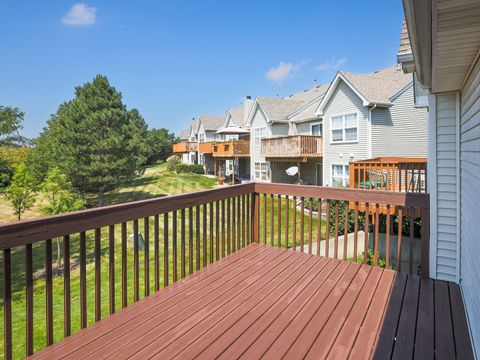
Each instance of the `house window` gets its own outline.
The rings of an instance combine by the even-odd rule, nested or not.
[[[261,139],[265,138],[266,136],[266,127],[262,127],[260,128],[255,128],[254,131],[254,145],[255,147],[259,147],[261,144]]]
[[[238,135],[228,134],[225,136],[225,140],[228,141],[233,141],[238,140]]]
[[[313,123],[315,124],[311,124],[310,128],[311,130],[311,135],[322,136],[322,123]]]
[[[255,180],[268,181],[269,179],[269,162],[255,162],[254,167],[254,178]]]
[[[332,167],[331,180],[332,186],[337,187],[347,187],[349,184],[349,165],[335,164]]]
[[[199,136],[199,142],[201,143],[205,142],[205,135],[204,133],[200,133]]]
[[[199,154],[199,164],[204,165],[205,165],[205,155],[203,154]]]
[[[358,118],[356,113],[344,115],[339,116],[335,116],[331,118],[331,142],[347,142],[358,141]]]

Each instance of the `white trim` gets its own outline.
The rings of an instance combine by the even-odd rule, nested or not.
[[[373,157],[373,136],[372,115],[372,111],[378,106],[374,105],[373,107],[369,107],[368,109],[367,130],[367,153],[369,158]]]
[[[437,229],[437,158],[436,153],[437,149],[436,134],[437,119],[436,112],[436,94],[429,94],[429,100],[428,139],[428,154],[427,158],[428,174],[428,187],[430,195],[430,248],[429,259],[430,267],[429,271],[430,277],[435,278],[437,277],[437,236],[438,238]]]
[[[394,102],[394,101],[409,89],[414,83],[412,79],[412,82],[411,82],[392,96],[390,97],[390,101]],[[413,78],[413,75],[412,76]]]
[[[330,125],[330,138],[329,143],[330,145],[341,144],[345,144],[358,143],[359,141],[359,134],[360,128],[359,113],[357,112],[347,112],[349,113],[345,113],[335,114],[329,117]],[[345,140],[346,136],[345,135],[345,117],[348,115],[356,115],[357,125],[356,127],[357,131],[357,136],[355,140]],[[343,129],[342,127],[343,135],[343,141],[333,141],[332,130],[333,132],[332,125],[332,118],[334,118],[335,117],[343,117]],[[340,129],[336,129],[334,130],[338,130]]]
[[[315,122],[310,124],[310,134],[313,135],[314,135],[312,131],[312,127],[316,125],[321,125],[321,135],[319,136],[323,136],[323,122],[319,121],[321,122]]]
[[[342,171],[345,171],[345,166],[348,166],[350,169],[350,165],[347,161],[347,163],[331,163],[330,166],[330,181],[329,181],[331,186],[334,187],[333,176],[333,167],[336,166],[342,166]],[[343,184],[344,187],[348,187],[349,183],[349,170],[345,173],[347,174],[344,173],[342,180],[345,181],[345,174],[347,179],[346,184]]]
[[[460,94],[458,91],[456,94],[456,147],[456,192],[457,190],[456,199],[456,206],[457,220],[456,225],[457,229],[456,234],[457,246],[456,269],[456,280],[459,284],[461,277],[461,265],[460,261],[461,257],[461,197],[461,184],[460,161],[460,115]]]
[[[300,107],[287,117],[287,119],[291,120],[295,120],[293,118],[297,115],[299,114],[312,105],[316,102],[320,102],[325,95],[327,93],[323,93],[316,97]]]

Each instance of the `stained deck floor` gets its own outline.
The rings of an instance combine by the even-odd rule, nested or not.
[[[473,358],[460,292],[458,285],[399,274],[393,271],[254,244],[127,308],[36,354],[34,358],[91,358],[183,359],[284,358],[344,358],[361,359],[374,357],[379,359],[400,358]]]

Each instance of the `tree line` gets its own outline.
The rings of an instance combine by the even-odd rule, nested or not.
[[[19,108],[0,106],[0,189],[5,197],[10,201],[18,218],[33,205],[39,192],[43,194],[48,204],[41,210],[49,214],[56,214],[79,209],[87,206],[102,206],[105,192],[113,190],[140,174],[145,165],[152,164],[165,159],[171,155],[172,144],[176,141],[175,135],[164,128],[158,129],[148,129],[148,125],[137,109],[127,109],[122,100],[122,94],[111,86],[106,76],[98,75],[91,81],[75,88],[75,95],[73,99],[62,103],[48,121],[46,126],[36,139],[29,140],[20,135],[24,114]],[[87,204],[86,195],[95,195],[94,200]]]

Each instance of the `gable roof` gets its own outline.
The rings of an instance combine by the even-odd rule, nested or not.
[[[190,124],[188,136],[191,136],[191,134],[196,134],[198,131],[197,126],[198,128],[198,121],[194,120],[192,120]]]
[[[413,53],[411,45],[407,25],[405,17],[403,20],[401,32],[400,36],[400,40],[399,49],[397,55],[397,63],[401,64],[404,71],[407,72],[412,72],[415,65],[414,62]]]
[[[386,107],[392,105],[391,98],[400,91],[405,88],[408,84],[412,82],[412,76],[404,73],[397,65],[391,67],[370,73],[366,74],[360,74],[348,72],[338,72],[317,109],[317,114],[322,114],[324,107],[329,101],[338,85],[343,81],[359,96],[362,101],[364,106],[370,106],[374,105]]]
[[[190,132],[190,129],[183,129],[185,130],[181,130],[179,134],[179,139],[182,140],[188,140]]]
[[[215,131],[222,127],[224,124],[225,120],[225,116],[202,115],[201,115],[199,118],[198,129],[200,126],[200,124],[202,124],[205,131]]]
[[[273,122],[284,121],[288,120],[288,116],[301,106],[304,102],[303,101],[286,99],[281,99],[262,97],[258,97],[257,100],[258,103],[267,116],[269,121]]]
[[[239,127],[244,127],[244,111],[243,107],[239,107],[241,108],[232,108],[227,111],[227,115],[225,123],[225,126],[227,126],[227,123],[230,117],[231,117],[235,125]]]
[[[322,100],[330,85],[330,83],[326,83],[315,87],[311,89],[305,90],[303,95],[305,100],[304,104],[294,112],[289,115],[289,119],[298,122],[312,120],[318,118],[318,114],[315,113],[319,103]],[[292,95],[294,96],[299,95],[299,93]],[[308,93],[307,97],[305,95]]]

